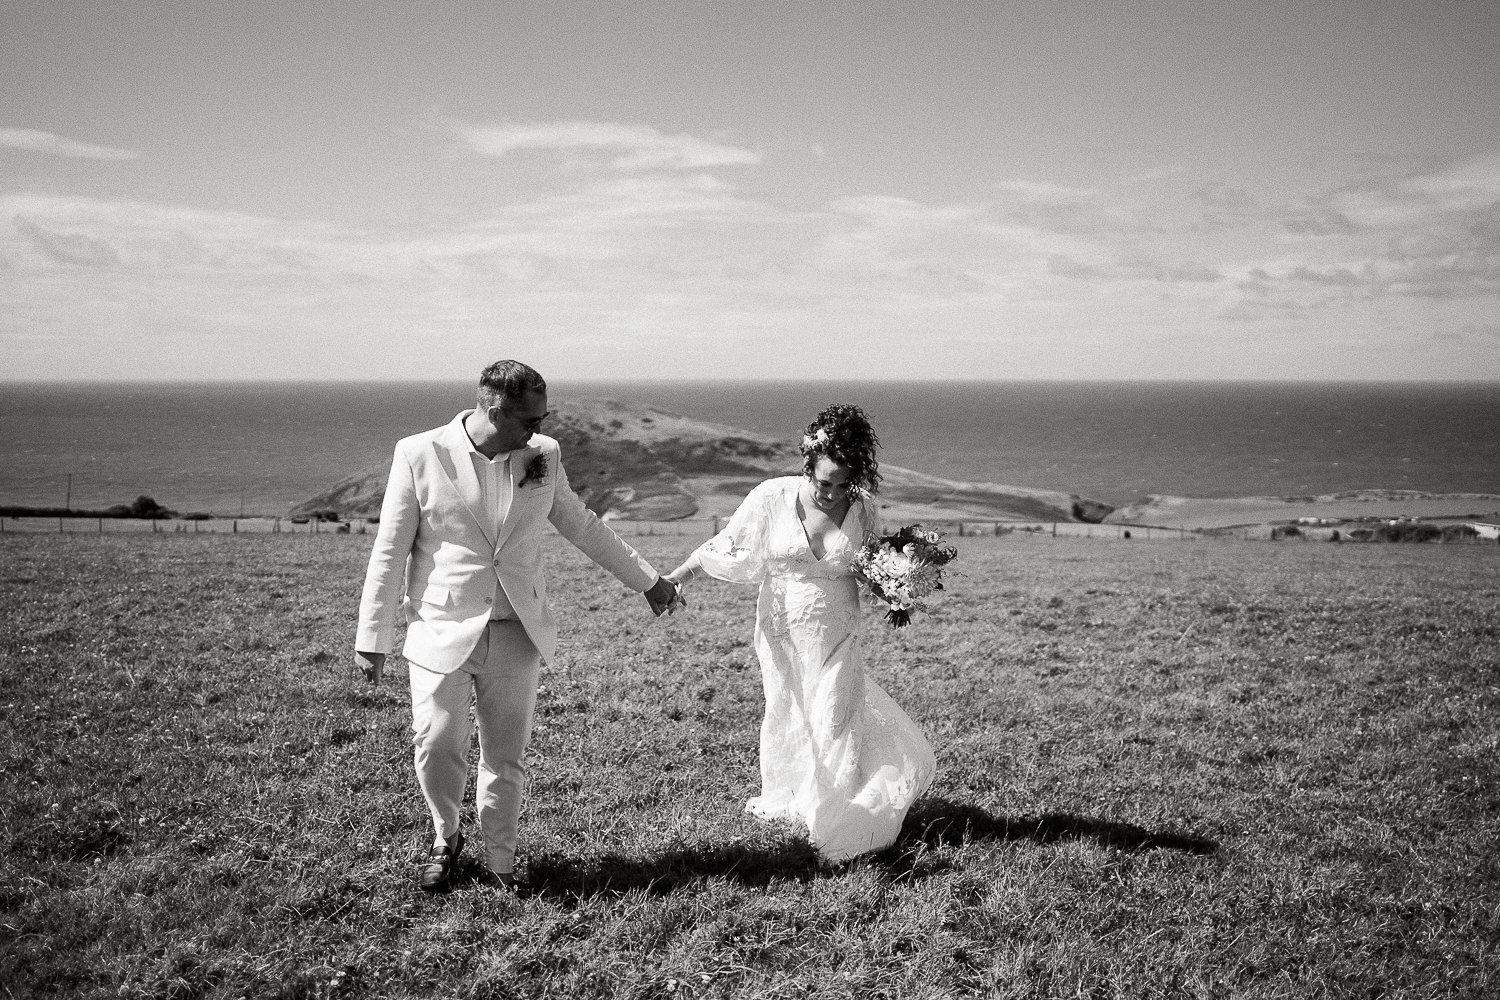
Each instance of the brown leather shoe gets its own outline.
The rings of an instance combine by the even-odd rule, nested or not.
[[[445,892],[449,889],[452,872],[460,857],[464,842],[461,829],[450,838],[445,846],[432,848],[428,861],[422,868],[419,877],[419,887],[424,891],[431,893]]]

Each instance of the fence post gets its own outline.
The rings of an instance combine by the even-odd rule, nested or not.
[[[101,516],[98,520],[98,534],[103,535],[103,519]]]

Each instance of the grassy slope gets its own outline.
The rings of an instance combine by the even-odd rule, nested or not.
[[[1221,541],[1135,543],[1021,536],[967,539],[947,600],[907,631],[868,630],[871,670],[930,732],[943,773],[894,849],[835,870],[819,866],[790,828],[762,826],[739,812],[754,787],[760,687],[748,642],[754,594],[722,585],[698,589],[692,617],[651,621],[642,602],[556,544],[553,590],[567,626],[563,661],[545,676],[521,849],[540,892],[518,901],[465,884],[445,899],[415,893],[413,858],[428,836],[410,765],[403,673],[373,691],[351,678],[346,653],[368,539],[348,536],[33,536],[1,535],[0,766],[0,995],[201,997],[274,996],[1201,996],[1205,997],[1490,996],[1500,994],[1500,776],[1497,554],[1492,547],[1274,545]],[[659,566],[673,565],[691,539],[636,539]]]

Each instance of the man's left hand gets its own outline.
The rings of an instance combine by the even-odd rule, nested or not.
[[[382,677],[386,654],[377,652],[357,651],[355,655],[356,664],[363,674],[365,678],[373,684],[379,684]]]

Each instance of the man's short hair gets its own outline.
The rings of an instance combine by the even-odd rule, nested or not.
[[[546,392],[547,386],[541,375],[528,365],[514,360],[500,360],[486,367],[481,374],[477,394],[479,405],[484,408],[498,405],[505,406],[516,403],[531,393]]]

